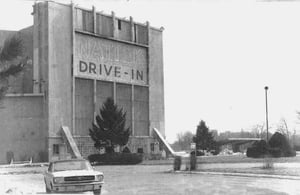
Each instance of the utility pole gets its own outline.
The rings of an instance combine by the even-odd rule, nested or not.
[[[266,141],[268,142],[268,127],[269,129],[268,124],[268,103],[267,94],[268,86],[265,86],[264,90],[265,88],[265,94],[266,108],[266,123],[267,137]]]

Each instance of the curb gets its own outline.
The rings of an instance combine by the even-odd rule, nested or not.
[[[172,171],[170,172],[176,173],[195,174],[199,174],[216,175],[232,176],[247,177],[252,177],[269,178],[283,179],[296,180],[300,180],[300,176],[281,175],[275,175],[263,174],[247,173],[243,173],[225,172],[215,172],[197,171]]]
[[[0,168],[15,168],[30,167],[40,167],[47,166],[50,164],[48,163],[30,163],[32,164],[26,163],[28,164],[12,164],[0,165]]]

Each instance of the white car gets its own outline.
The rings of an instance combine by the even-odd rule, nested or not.
[[[95,171],[88,161],[83,159],[72,159],[68,160],[62,160],[51,162],[49,165],[49,167],[44,176],[44,179],[47,193],[56,192],[80,192],[93,191],[97,195],[101,194],[101,189],[104,182],[104,177],[102,172]]]

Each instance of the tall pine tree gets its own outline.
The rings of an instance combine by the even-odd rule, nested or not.
[[[99,149],[100,147],[104,147],[107,153],[111,153],[114,152],[114,146],[118,145],[121,146],[126,145],[128,142],[130,134],[130,128],[125,128],[126,122],[126,112],[123,112],[123,108],[119,109],[112,98],[108,98],[104,103],[100,111],[100,115],[96,115],[96,125],[94,122],[92,125],[92,129],[89,129],[89,133],[92,139],[95,143],[94,146]]]
[[[217,146],[216,147],[216,142],[213,137],[212,132],[209,132],[209,128],[208,128],[203,120],[202,119],[197,127],[196,134],[193,138],[193,140],[196,144],[197,151],[198,150],[207,150],[205,151],[215,150]]]

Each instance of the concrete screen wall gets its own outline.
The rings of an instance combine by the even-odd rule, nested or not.
[[[150,117],[150,128],[156,128],[160,131],[163,136],[165,136],[165,129],[164,106],[164,80],[163,57],[163,51],[162,32],[156,29],[150,29],[149,36],[150,37],[149,44],[149,90],[150,96],[149,94],[150,113],[149,111]]]
[[[34,162],[48,161],[47,152],[47,132],[44,125],[45,124],[43,112],[44,104],[44,96],[40,94],[32,95],[7,95],[1,102],[0,114],[1,124],[1,132],[0,141],[1,145],[0,150],[0,163],[9,163],[12,157],[16,161],[28,161],[31,157]]]
[[[13,159],[15,161],[20,161],[32,159],[34,162],[41,161],[47,161],[47,132],[45,126],[45,118],[44,114],[45,100],[43,94],[39,93],[33,94],[33,62],[32,64],[33,56],[33,26],[17,31],[0,31],[0,47],[2,47],[5,41],[14,36],[18,37],[22,41],[23,47],[23,55],[10,62],[14,65],[21,63],[25,64],[23,71],[14,76],[9,77],[8,82],[9,87],[6,96],[0,100],[0,128],[1,132],[0,139],[0,163],[5,163],[9,162]]]
[[[46,48],[40,48],[38,56],[45,56],[46,63],[42,65],[42,72],[46,71],[45,84],[46,98],[48,102],[47,110],[49,134],[49,155],[50,159],[54,144],[59,144],[59,132],[62,125],[69,126],[80,147],[90,147],[90,143],[83,144],[83,140],[88,139],[88,130],[92,125],[93,120],[107,97],[112,97],[117,105],[127,112],[126,124],[132,129],[132,135],[129,147],[136,153],[138,149],[146,153],[151,153],[150,144],[156,142],[152,137],[151,129],[156,126],[164,135],[164,103],[163,76],[162,31],[149,26],[149,22],[145,25],[134,22],[132,18],[126,20],[116,17],[114,13],[107,15],[96,12],[94,8],[90,10],[50,2],[38,3],[36,14],[47,24],[40,26],[39,33],[41,40],[46,40]],[[90,151],[92,150],[80,149],[82,151]]]
[[[128,145],[132,152],[142,152],[148,155],[159,152],[151,147],[158,142],[152,137],[151,128],[156,127],[164,135],[164,110],[162,30],[150,27],[149,23],[143,24],[134,22],[132,17],[128,20],[116,17],[114,13],[107,15],[97,12],[94,8],[89,10],[48,1],[35,4],[33,13],[34,25],[19,32],[26,40],[26,55],[33,59],[33,63],[22,78],[16,78],[21,82],[12,88],[17,95],[6,97],[4,103],[6,107],[0,111],[0,115],[5,120],[16,117],[21,122],[13,123],[5,123],[4,134],[9,137],[10,143],[13,139],[19,146],[10,145],[10,149],[3,149],[2,153],[12,155],[20,159],[25,157],[20,156],[17,150],[27,142],[32,142],[29,147],[20,149],[22,153],[41,161],[45,159],[49,160],[69,157],[66,146],[61,134],[61,126],[68,126],[81,152],[84,157],[96,152],[88,133],[94,119],[103,103],[108,97],[112,97],[117,105],[127,112],[126,125],[133,130]],[[19,108],[15,107],[13,102],[18,102]],[[19,128],[23,126],[23,130],[10,130]],[[18,112],[22,113],[20,117],[16,116]],[[9,112],[6,117],[3,111]],[[30,95],[21,95],[25,93],[30,93]],[[2,161],[7,158],[2,156]],[[28,138],[32,135],[32,139]]]

